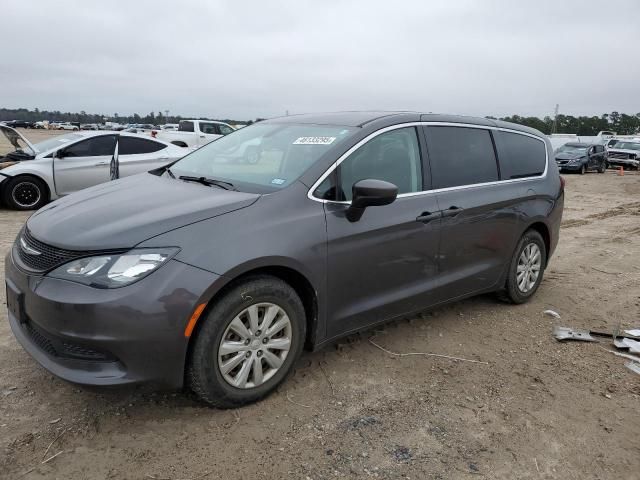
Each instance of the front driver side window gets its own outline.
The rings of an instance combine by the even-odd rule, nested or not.
[[[218,125],[220,133],[220,134],[225,135],[227,135],[233,132],[234,130],[230,127],[226,125],[221,124],[219,125]]]
[[[392,183],[398,187],[398,194],[417,192],[423,190],[421,159],[417,135],[414,127],[396,129],[379,135],[359,148],[340,164],[337,170],[338,186],[335,199],[341,201],[352,201],[352,186],[360,180],[369,179],[383,180]]]
[[[209,123],[201,123],[200,125],[200,129],[202,133],[207,134],[218,134],[218,132],[215,124]]]
[[[69,146],[64,149],[64,157],[77,157],[100,156],[108,156],[114,154],[115,140],[115,136],[111,135],[93,137]]]

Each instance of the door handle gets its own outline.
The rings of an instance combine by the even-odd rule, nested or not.
[[[442,216],[445,217],[454,217],[461,213],[463,210],[462,208],[455,206],[451,206],[446,210],[442,211]]]
[[[433,220],[440,218],[442,215],[440,211],[432,213],[427,211],[419,215],[416,219],[417,222],[427,223]]]
[[[109,165],[109,162],[101,162],[94,164],[94,166],[105,166]]]

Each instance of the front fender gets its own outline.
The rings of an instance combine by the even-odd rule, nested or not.
[[[24,165],[34,160],[28,160],[8,167],[0,171],[0,189],[4,185],[9,178],[11,178],[22,175],[34,176],[45,182],[49,190],[51,200],[58,198],[52,173],[52,165],[41,164],[37,163],[34,165]]]

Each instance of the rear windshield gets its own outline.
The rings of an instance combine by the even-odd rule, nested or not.
[[[353,127],[336,126],[260,123],[234,132],[204,146],[174,164],[170,169],[176,175],[202,176],[233,183],[237,188],[249,191],[272,191],[285,187],[296,180],[325,153],[339,144],[352,135],[357,129]]]

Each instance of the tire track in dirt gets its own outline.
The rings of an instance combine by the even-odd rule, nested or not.
[[[561,223],[561,228],[567,228],[583,226],[591,223],[596,220],[601,220],[617,216],[623,215],[640,216],[640,202],[632,202],[634,203],[623,204],[602,212],[591,214],[584,218],[580,219],[574,219],[566,220]]]

